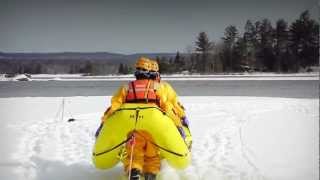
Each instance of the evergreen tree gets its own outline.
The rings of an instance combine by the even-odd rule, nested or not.
[[[191,54],[190,55],[190,60],[189,71],[192,72],[196,72],[197,66],[196,68],[197,64],[196,55],[197,54],[193,53]]]
[[[225,36],[221,39],[223,39],[224,45],[222,53],[222,59],[223,67],[224,71],[233,71],[237,69],[237,65],[239,64],[238,60],[239,61],[238,57],[235,56],[235,49],[236,43],[238,39],[238,31],[236,27],[232,25],[229,25],[225,30]]]
[[[131,71],[130,67],[128,65],[121,63],[120,64],[118,68],[118,73],[121,74],[129,74]]]
[[[25,65],[18,65],[18,73],[20,74],[24,74],[25,72],[25,70],[23,69],[25,69],[24,66]]]
[[[37,63],[33,72],[33,74],[41,74],[42,70],[41,71],[42,67],[40,63]]]
[[[275,70],[279,72],[286,71],[288,71],[290,63],[289,65],[289,63],[287,55],[288,53],[288,27],[287,23],[284,19],[280,19],[276,22],[275,37],[275,42],[274,51],[276,58],[275,66],[276,64]]]
[[[84,67],[80,69],[80,73],[84,73],[89,74],[93,73],[93,65],[90,61],[86,61]]]
[[[233,48],[237,40],[238,36],[238,31],[236,27],[237,26],[231,25],[227,27],[226,27],[224,35],[226,35],[221,39],[223,39],[225,44],[230,47]]]
[[[176,71],[180,71],[184,70],[185,63],[184,61],[184,57],[181,56],[179,52],[178,50],[174,59],[175,72]]]
[[[170,65],[171,67],[169,60],[165,57],[157,57],[156,59],[159,65],[159,72],[162,73],[171,73],[171,70]]]
[[[179,52],[178,50],[174,59],[174,64],[178,66],[179,66],[179,65],[181,62],[181,57]]]
[[[318,64],[319,50],[319,24],[314,20],[310,18],[310,15],[308,11],[304,11],[300,16],[301,17],[291,24],[290,29],[290,47],[292,54],[293,52],[295,66],[294,71],[298,71],[300,66],[305,67]]]
[[[247,49],[245,40],[242,38],[238,38],[238,39],[234,47],[233,51],[233,55],[232,57],[234,58],[233,63],[233,70],[236,71],[248,70],[248,68],[246,68],[242,65],[248,65],[247,62],[247,57],[246,59],[247,53]]]
[[[250,42],[254,42],[255,38],[255,27],[251,21],[249,20],[248,19],[245,26],[245,30],[244,35],[243,37],[245,41]]]
[[[128,65],[126,64],[124,64],[123,73],[124,74],[129,74],[130,73],[130,69]]]
[[[120,74],[124,74],[124,66],[121,62],[118,69],[118,73]]]
[[[249,19],[246,23],[243,38],[243,42],[245,47],[244,52],[244,61],[243,63],[248,66],[252,69],[254,66],[255,59],[255,55],[256,35],[256,31],[255,27],[251,21]]]
[[[259,60],[258,58],[259,64],[259,69],[262,70],[266,71],[270,71],[274,70],[275,64],[275,57],[273,52],[274,34],[274,30],[269,19],[263,19],[260,26],[258,30],[260,40],[258,43],[258,54]]]
[[[196,45],[196,51],[203,53],[208,53],[212,46],[212,44],[211,44],[207,35],[205,32],[200,32],[197,38]]]
[[[198,55],[197,62],[197,70],[201,72],[205,72],[206,70],[206,65],[208,60],[209,52],[212,49],[213,45],[210,41],[206,33],[204,32],[200,32],[198,35],[197,39],[195,43],[196,43],[196,52],[200,53],[200,58]]]

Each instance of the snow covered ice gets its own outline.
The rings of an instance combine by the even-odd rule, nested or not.
[[[191,123],[191,129],[194,141],[192,151],[192,163],[186,170],[176,170],[169,167],[166,162],[162,162],[162,169],[158,179],[187,180],[236,180],[240,179],[247,180],[314,180],[319,178],[319,103],[318,99],[271,98],[263,97],[185,96],[179,98],[185,106]],[[0,124],[0,141],[2,157],[0,161],[0,179],[23,180],[75,180],[117,180],[123,178],[123,170],[121,164],[109,170],[96,170],[93,166],[91,160],[92,147],[94,142],[94,133],[100,122],[100,117],[109,103],[111,97],[100,97],[65,97],[65,104],[64,117],[61,116],[61,103],[63,98],[55,97],[46,97],[0,98],[0,112],[2,116]],[[68,122],[68,118],[75,118],[76,121]]]

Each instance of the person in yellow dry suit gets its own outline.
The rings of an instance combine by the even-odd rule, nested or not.
[[[136,80],[122,86],[114,95],[111,100],[111,105],[107,110],[102,118],[102,121],[106,121],[109,116],[113,114],[123,103],[146,103],[155,104],[161,108],[173,121],[181,133],[182,125],[181,117],[185,116],[184,111],[182,110],[175,110],[178,103],[176,94],[172,87],[167,83],[160,82],[160,79],[152,74],[151,70],[158,72],[159,68],[153,69],[152,62],[150,59],[142,57],[135,64],[136,69],[135,74]],[[125,171],[130,175],[130,179],[139,179],[142,174],[144,174],[145,180],[154,180],[160,169],[160,161],[159,150],[154,144],[151,136],[148,132],[140,130],[136,130],[127,135],[133,137],[126,145],[127,156],[124,162]]]
[[[191,149],[192,141],[192,137],[189,128],[189,123],[185,113],[185,109],[182,104],[178,101],[177,95],[176,93],[170,84],[164,81],[161,81],[160,73],[159,70],[159,66],[157,62],[158,61],[151,60],[151,67],[150,74],[152,79],[154,79],[164,86],[168,93],[168,102],[170,102],[170,108],[167,109],[171,109],[172,113],[179,117],[181,119],[182,127],[179,127],[178,125],[178,129],[181,135],[184,139],[189,148],[190,149]],[[185,131],[188,131],[189,133],[187,136]]]

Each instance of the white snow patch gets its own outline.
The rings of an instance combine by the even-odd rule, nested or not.
[[[319,178],[319,99],[311,99],[269,98],[261,97],[181,97],[181,101],[186,107],[194,140],[192,151],[192,164],[184,170],[176,170],[172,168],[164,161],[158,179],[163,180],[209,180],[213,179],[220,180],[295,180],[306,179],[314,180]],[[106,179],[115,180],[124,179],[123,170],[121,163],[109,170],[104,171],[94,169],[91,160],[91,153],[94,140],[94,133],[100,122],[100,117],[109,104],[110,97],[71,97],[65,98],[64,116],[62,117],[62,98],[0,98],[0,113],[2,117],[0,124],[0,141],[2,158],[0,160],[0,179],[27,180],[54,180],[58,179],[65,180],[101,180]],[[68,118],[76,118],[75,122],[68,122]]]

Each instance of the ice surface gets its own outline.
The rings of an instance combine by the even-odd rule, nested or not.
[[[258,97],[235,97],[213,96],[192,97],[188,96],[180,98],[187,110],[194,139],[192,152],[193,156],[191,165],[186,170],[175,170],[168,166],[166,162],[162,162],[162,169],[158,178],[167,180],[240,180],[299,180],[303,179],[314,180],[319,179],[319,99],[311,99],[278,98]],[[0,172],[0,179],[21,180],[76,180],[114,180],[123,179],[123,170],[121,164],[109,170],[103,171],[94,169],[91,160],[91,153],[94,140],[94,133],[99,124],[100,117],[109,103],[111,97],[71,97],[65,98],[64,115],[62,116],[62,98],[56,97],[39,97],[35,98],[0,98],[0,112],[1,116],[0,127],[0,143],[1,147]],[[76,118],[75,122],[68,122],[68,118]]]

